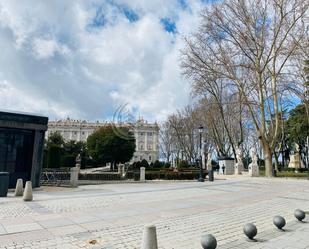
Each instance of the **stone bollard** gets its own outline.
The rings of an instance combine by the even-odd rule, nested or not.
[[[23,196],[23,200],[26,201],[31,201],[33,200],[32,187],[32,182],[30,181],[26,181],[25,190],[24,188]]]
[[[23,196],[23,179],[18,179],[17,181],[14,195],[17,196]]]
[[[299,209],[296,209],[294,212],[294,216],[296,217],[298,221],[303,221],[301,220],[305,219],[306,215],[305,212]]]
[[[217,245],[217,241],[215,237],[213,235],[209,234],[204,234],[206,235],[202,235],[201,240],[201,244],[203,248],[204,249],[216,249]]]
[[[244,225],[243,230],[245,235],[252,241],[254,241],[254,238],[257,234],[257,229],[255,225],[251,223],[246,223],[248,224]]]
[[[142,240],[142,244],[141,249],[158,249],[157,241],[156,228],[154,225],[146,225],[144,228],[143,236]]]
[[[78,187],[78,180],[79,168],[77,167],[72,167],[70,170],[70,186],[74,188]]]
[[[140,180],[141,182],[145,182],[145,167],[141,167],[140,170]]]
[[[283,230],[283,228],[286,224],[286,223],[285,219],[281,216],[277,215],[278,216],[274,216],[273,221],[273,223],[278,229]]]

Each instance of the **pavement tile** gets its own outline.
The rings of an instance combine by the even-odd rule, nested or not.
[[[309,223],[296,223],[293,214],[294,209],[299,208],[309,211],[309,181],[297,180],[234,177],[230,179],[204,183],[190,182],[172,182],[156,181],[139,184],[108,184],[92,186],[81,186],[73,191],[36,191],[35,204],[27,205],[22,202],[18,202],[12,198],[1,202],[0,217],[0,247],[7,248],[77,248],[135,249],[140,247],[144,225],[149,223],[156,225],[159,249],[195,249],[200,248],[200,236],[205,233],[211,233],[215,235],[220,249],[233,248],[290,248],[309,248]],[[248,222],[254,222],[258,228],[257,243],[247,242],[241,228]],[[283,215],[287,220],[286,232],[282,233],[275,229],[272,223],[273,215]],[[4,230],[8,225],[15,234],[1,235],[1,223]],[[27,232],[25,227],[29,224],[28,229],[35,229],[33,223],[38,225],[41,229]],[[88,242],[92,240],[98,242],[93,244]]]

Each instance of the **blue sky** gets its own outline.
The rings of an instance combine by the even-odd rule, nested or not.
[[[54,119],[70,117],[75,119],[102,120],[111,118],[118,106],[125,104],[136,115],[140,114],[150,121],[165,119],[167,115],[189,103],[189,83],[182,78],[179,66],[179,51],[183,46],[183,37],[193,32],[198,27],[199,13],[208,1],[178,0],[163,1],[117,0],[65,0],[44,1],[28,0],[23,1],[13,0],[1,0],[0,5],[0,46],[2,53],[0,57],[0,101],[1,109],[40,113]]]

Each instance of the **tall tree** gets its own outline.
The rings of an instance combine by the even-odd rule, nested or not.
[[[303,104],[304,102],[307,117],[307,121],[309,124],[309,59],[307,59],[306,61],[305,59],[305,64],[304,71],[305,75],[304,82],[305,80],[304,87],[304,99]],[[309,44],[308,45],[309,47]]]
[[[52,145],[57,146],[61,147],[60,146],[64,145],[64,139],[62,135],[61,136],[60,132],[56,131],[56,132],[51,133],[46,142],[47,148],[51,146]]]
[[[305,159],[306,151],[306,139],[308,135],[309,137],[309,124],[307,118],[306,110],[305,108],[305,104],[300,104],[292,110],[290,111],[288,120],[286,122],[286,127],[288,140],[290,147],[294,144],[292,143],[297,143],[299,146],[303,161],[305,162],[304,157]]]
[[[160,125],[159,139],[160,139],[159,147],[160,145],[160,151],[162,155],[166,160],[168,162],[170,162],[172,151],[173,139],[171,127],[169,123],[167,122],[165,122]]]
[[[308,23],[306,19],[308,15],[309,0],[224,0],[211,5],[202,12],[202,20],[199,29],[192,37],[186,39],[187,48],[183,51],[182,64],[184,74],[193,80],[193,84],[200,85],[205,83],[215,85],[220,82],[228,91],[238,93],[241,97],[240,101],[246,108],[255,127],[262,148],[265,161],[266,175],[271,177],[273,173],[272,160],[273,152],[279,138],[281,125],[280,120],[280,102],[284,92],[289,90],[289,85],[295,85],[299,79],[295,76],[295,62],[299,60],[299,55],[303,50],[303,44],[307,44],[308,36]]]
[[[112,163],[113,167],[118,163],[124,163],[129,161],[132,157],[135,150],[135,139],[127,127],[116,127],[118,132],[115,132],[115,127],[111,125],[106,126],[102,127],[89,136],[87,140],[87,144],[89,155],[93,157],[98,163]],[[126,138],[117,134],[127,134]]]

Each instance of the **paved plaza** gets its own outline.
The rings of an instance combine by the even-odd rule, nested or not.
[[[235,248],[294,248],[309,248],[309,217],[303,222],[296,222],[292,212],[297,208],[309,211],[309,181],[302,180],[253,178],[243,178],[220,179],[213,182],[159,182],[111,184],[80,186],[78,189],[45,187],[41,190],[34,192],[34,202],[23,202],[21,198],[13,197],[13,192],[6,198],[0,198],[0,248],[62,248],[66,249],[73,248],[131,249],[140,248],[144,224],[154,224],[157,228],[158,243],[160,249],[200,249],[200,236],[204,233],[211,233],[218,239],[218,249]],[[249,242],[244,236],[242,230],[243,224],[253,222],[258,228],[257,242]],[[284,232],[275,229],[272,223],[273,215],[281,215],[286,218],[287,226]]]

